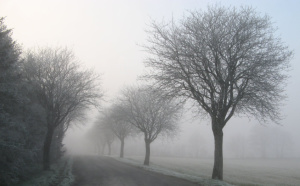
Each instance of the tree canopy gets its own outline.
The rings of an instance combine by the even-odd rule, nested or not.
[[[222,147],[223,128],[233,115],[242,114],[253,116],[263,121],[269,119],[276,122],[280,119],[280,104],[283,97],[284,84],[287,78],[286,72],[292,53],[275,34],[270,17],[260,15],[252,7],[230,8],[219,6],[210,6],[207,11],[192,11],[185,17],[178,22],[172,21],[165,23],[152,22],[151,27],[148,32],[148,43],[145,47],[149,55],[145,63],[152,71],[145,77],[151,80],[155,79],[155,85],[161,89],[165,90],[169,95],[194,100],[202,114],[210,115],[214,136],[219,138],[215,152],[215,156],[219,157],[215,162],[213,178],[223,179]]]
[[[121,96],[123,111],[127,121],[134,126],[144,134],[144,138],[146,147],[146,154],[144,164],[149,166],[150,150],[150,144],[159,136],[171,136],[175,135],[178,130],[178,120],[180,116],[181,105],[176,103],[172,98],[163,97],[163,93],[159,90],[153,89],[147,86],[141,87],[131,87],[124,90]]]
[[[66,48],[42,48],[36,51],[33,50],[28,52],[26,56],[23,68],[24,73],[27,80],[32,86],[37,96],[37,101],[44,107],[46,114],[46,120],[47,132],[44,144],[44,169],[49,169],[49,159],[50,147],[54,131],[59,125],[63,125],[62,130],[66,130],[71,122],[81,116],[83,111],[92,105],[97,106],[103,95],[100,86],[99,76],[94,73],[90,70],[86,70],[81,67],[77,61],[72,51],[71,51]]]

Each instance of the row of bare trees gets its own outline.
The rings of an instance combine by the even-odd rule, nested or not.
[[[42,162],[44,170],[49,170],[51,161],[60,157],[63,150],[62,141],[66,131],[73,122],[82,118],[85,110],[91,106],[97,106],[102,96],[102,92],[100,88],[99,76],[90,70],[85,70],[76,59],[73,52],[66,48],[52,48],[48,47],[30,50],[24,53],[20,46],[11,37],[12,31],[5,26],[3,17],[0,20],[0,160],[0,183],[6,185],[10,185],[17,182],[38,169],[38,165]]]
[[[172,99],[191,100],[198,109],[200,115],[210,117],[215,146],[214,155],[214,164],[212,178],[222,180],[223,176],[223,129],[232,117],[242,115],[253,116],[261,122],[271,121],[277,123],[281,120],[280,103],[285,97],[283,93],[285,82],[288,77],[286,73],[289,68],[289,62],[293,54],[275,34],[276,29],[272,25],[271,17],[259,15],[252,7],[242,7],[238,9],[234,7],[229,8],[215,5],[208,7],[207,11],[191,11],[179,21],[161,22],[152,22],[148,31],[148,42],[144,47],[148,55],[145,62],[145,66],[149,69],[149,73],[142,77],[152,83],[152,89],[144,89],[129,90],[122,93],[122,97],[118,113],[122,111],[122,119],[134,126],[144,134],[146,150],[145,165],[149,164],[150,145],[162,131],[166,133],[174,130],[178,111],[178,107],[172,103]]]
[[[261,16],[251,7],[231,8],[219,6],[211,6],[205,11],[192,11],[178,22],[174,21],[160,23],[152,22],[151,27],[148,31],[148,43],[145,48],[149,55],[145,63],[150,70],[149,74],[145,76],[147,80],[153,81],[156,88],[163,90],[170,96],[192,100],[199,109],[199,114],[210,116],[215,145],[212,179],[223,179],[223,129],[232,117],[242,115],[253,116],[262,122],[269,120],[278,123],[280,119],[280,103],[284,97],[283,92],[292,53],[275,34],[276,29],[272,26],[272,22],[269,16]]]
[[[102,137],[103,142],[107,141],[110,137],[109,136],[105,137],[110,131],[119,139],[121,144],[120,151],[120,157],[124,157],[124,150],[125,138],[129,136],[143,135],[145,144],[145,156],[144,165],[149,165],[150,159],[150,144],[160,136],[171,136],[175,135],[178,129],[178,121],[182,105],[176,102],[172,98],[163,97],[163,93],[159,90],[155,90],[148,86],[137,86],[127,88],[122,91],[117,101],[110,107],[102,113],[89,134],[97,128],[100,129],[98,135]],[[98,138],[98,142],[102,139]]]
[[[98,100],[102,95],[99,85],[99,76],[94,73],[90,70],[86,70],[82,69],[76,60],[73,52],[65,48],[43,48],[36,51],[30,51],[25,55],[23,66],[24,80],[30,84],[33,88],[38,102],[44,109],[46,116],[46,122],[47,132],[44,140],[43,155],[43,166],[45,170],[49,169],[50,163],[50,149],[53,136],[55,129],[60,126],[64,136],[64,134],[72,121],[80,119],[85,109],[92,105],[97,107]]]
[[[119,126],[123,121],[133,126],[144,135],[146,154],[144,164],[149,164],[150,150],[150,144],[161,134],[168,134],[176,129],[176,122],[178,121],[180,104],[175,104],[173,99],[192,100],[201,114],[210,118],[215,144],[215,157],[212,178],[223,180],[223,129],[232,117],[242,115],[253,116],[262,122],[269,120],[277,123],[280,119],[280,104],[284,97],[283,92],[292,53],[275,34],[275,30],[269,17],[258,15],[254,9],[247,7],[243,7],[239,9],[213,6],[206,11],[197,11],[191,12],[178,22],[173,20],[166,23],[153,22],[148,32],[149,36],[145,49],[149,55],[145,63],[150,72],[144,78],[154,83],[152,88],[141,87],[125,90],[120,97],[120,103],[116,103],[117,107],[108,111],[101,119],[101,123],[113,123]],[[1,156],[5,166],[1,166],[1,179],[10,180],[4,176],[15,175],[9,165],[25,159],[19,154],[29,148],[33,149],[27,152],[38,151],[42,147],[44,169],[49,169],[50,161],[50,151],[53,138],[59,143],[72,121],[79,119],[85,109],[92,105],[97,105],[97,100],[103,96],[98,85],[98,76],[91,71],[82,69],[74,57],[73,53],[63,48],[54,49],[48,48],[29,51],[22,56],[22,50],[11,37],[11,30],[7,29],[1,18],[0,33],[0,73],[0,98]],[[39,138],[44,137],[42,145],[35,142],[29,136],[33,133],[38,133],[33,136]],[[112,127],[112,131],[117,134],[117,130]],[[122,134],[117,135],[122,142]],[[34,111],[42,113],[37,115]],[[17,166],[21,167],[22,163]]]

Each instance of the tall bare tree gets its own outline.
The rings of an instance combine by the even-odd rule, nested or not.
[[[54,131],[59,125],[64,125],[64,128],[67,129],[71,121],[77,118],[87,108],[92,105],[97,106],[99,98],[102,98],[102,93],[99,84],[99,76],[89,70],[82,69],[76,60],[73,52],[65,48],[44,48],[34,51],[29,51],[25,58],[24,67],[24,72],[28,81],[33,84],[39,103],[45,108],[46,114],[47,133],[44,140],[43,157],[43,165],[44,169],[50,169],[50,148]]]
[[[147,78],[156,80],[156,86],[167,91],[169,95],[182,97],[194,100],[202,114],[210,116],[215,143],[213,178],[223,180],[223,129],[232,116],[239,114],[253,115],[261,121],[270,119],[276,122],[280,119],[279,104],[283,97],[284,83],[287,77],[286,73],[292,53],[275,34],[270,17],[258,15],[254,9],[245,6],[239,9],[214,6],[205,11],[197,11],[191,12],[179,22],[159,23],[153,22],[149,31],[148,43],[146,49],[150,55],[145,64],[152,69]]]
[[[123,93],[122,97],[123,103],[123,110],[127,119],[125,119],[138,129],[144,134],[144,138],[146,150],[144,165],[149,165],[150,155],[150,144],[160,135],[175,135],[178,128],[177,125],[180,114],[181,105],[177,104],[171,99],[166,98],[162,97],[162,93],[158,90],[154,90],[149,87],[133,87],[126,89]]]

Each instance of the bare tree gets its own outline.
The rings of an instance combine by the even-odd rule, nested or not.
[[[44,140],[43,157],[43,169],[50,169],[50,148],[54,131],[59,125],[64,125],[64,128],[67,129],[71,121],[79,117],[85,109],[92,105],[96,106],[98,104],[98,100],[102,97],[102,93],[99,88],[99,76],[88,70],[81,69],[72,51],[65,48],[46,48],[35,51],[29,51],[25,58],[24,67],[24,73],[27,79],[33,86],[40,104],[45,108],[46,114],[47,133]]]
[[[279,104],[283,97],[284,83],[287,77],[286,73],[292,53],[274,34],[276,30],[272,26],[272,22],[268,16],[260,16],[252,8],[244,7],[238,9],[215,6],[209,7],[207,11],[197,11],[191,12],[177,24],[173,21],[167,24],[153,22],[149,31],[149,44],[145,47],[150,56],[144,63],[153,70],[145,77],[156,81],[156,86],[163,90],[167,91],[170,95],[194,100],[201,113],[210,117],[215,141],[214,165],[212,179],[223,179],[223,128],[233,115],[242,114],[251,115],[262,121],[270,119],[276,122],[280,119]]]
[[[111,155],[111,149],[112,143],[113,143],[115,139],[115,135],[111,128],[110,127],[108,122],[104,121],[102,122],[104,122],[100,127],[101,132],[100,135],[102,135],[102,138],[104,142],[104,148],[106,144],[108,148],[108,155]]]
[[[138,87],[136,88],[129,88],[124,91],[122,96],[123,104],[123,109],[126,114],[127,121],[140,130],[144,134],[144,138],[146,150],[144,165],[149,165],[150,155],[150,144],[160,135],[174,135],[177,130],[177,123],[180,115],[179,114],[181,107],[180,105],[174,103],[172,99],[162,97],[162,93],[158,90],[154,90],[149,87]]]
[[[99,116],[95,122],[93,126],[90,130],[88,134],[88,138],[95,144],[97,149],[100,153],[102,156],[104,153],[104,151],[107,144],[108,150],[108,155],[111,155],[111,146],[115,139],[115,135],[113,131],[111,126],[112,120],[108,114],[102,112]]]
[[[104,150],[106,143],[103,136],[99,134],[101,134],[101,130],[99,125],[95,124],[87,131],[87,132],[85,136],[92,144],[94,148],[94,152],[98,155],[102,155],[104,154]]]
[[[120,141],[121,142],[120,151],[120,157],[123,158],[124,156],[124,152],[125,138],[136,133],[136,130],[134,130],[134,127],[127,121],[126,120],[125,114],[122,109],[121,101],[120,103],[116,103],[111,106],[108,110],[106,114],[106,121],[114,134],[115,134]]]

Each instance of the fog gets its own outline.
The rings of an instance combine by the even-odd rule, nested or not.
[[[141,46],[146,42],[146,34],[147,24],[152,20],[165,20],[181,18],[187,10],[204,9],[211,3],[219,3],[219,1],[198,0],[167,0],[163,1],[153,0],[145,0],[111,1],[107,0],[95,1],[65,0],[67,1],[49,0],[42,1],[34,0],[19,1],[15,0],[1,0],[0,5],[0,16],[4,16],[8,27],[13,29],[13,37],[26,49],[39,46],[66,46],[72,49],[77,57],[86,67],[91,68],[102,75],[102,86],[105,92],[105,100],[102,104],[106,106],[116,97],[121,89],[128,85],[136,84],[138,76],[145,72],[143,61],[146,55]],[[260,123],[253,118],[241,117],[232,118],[224,128],[224,158],[300,158],[300,139],[298,133],[300,129],[299,121],[300,101],[300,53],[300,27],[299,20],[300,14],[299,10],[300,5],[299,1],[262,1],[258,0],[250,1],[243,1],[231,0],[220,3],[227,6],[250,5],[263,14],[268,14],[278,28],[277,32],[285,43],[295,52],[291,64],[290,77],[286,86],[287,99],[282,107],[284,118],[279,125],[272,123]],[[185,111],[180,121],[180,132],[172,138],[155,140],[151,146],[151,156],[167,156],[201,158],[213,158],[213,137],[210,122],[207,118],[194,117],[190,111]],[[87,112],[87,120],[74,124],[68,132],[64,140],[67,153],[74,154],[95,154],[93,145],[87,138],[87,132],[97,118],[98,112],[95,108]],[[125,156],[144,156],[144,144],[142,135],[125,140]],[[118,155],[120,143],[116,140],[113,144],[112,154]]]
[[[300,156],[299,146],[296,135],[286,127],[274,124],[264,125],[247,120],[249,119],[234,118],[224,130],[224,158],[236,158],[240,159],[247,158],[299,158]],[[151,145],[151,156],[172,157],[197,158],[213,158],[214,148],[214,140],[209,121],[198,122],[202,120],[182,118],[180,122],[180,131],[176,136],[168,138],[162,137],[154,141]],[[89,140],[85,129],[79,130],[78,128],[71,130],[65,140],[69,153],[76,154],[98,154],[93,143]],[[125,141],[125,157],[136,156],[144,156],[145,152],[145,146],[143,136],[140,135],[135,137],[129,137]],[[117,138],[112,145],[112,155],[117,156],[119,155],[120,147],[120,143]],[[104,155],[108,155],[108,147],[106,146],[104,151]]]

